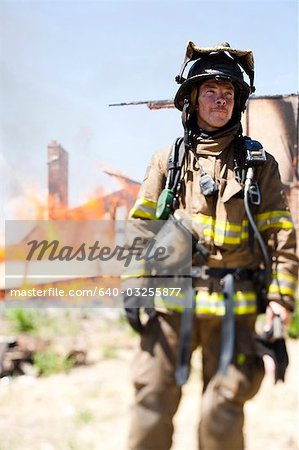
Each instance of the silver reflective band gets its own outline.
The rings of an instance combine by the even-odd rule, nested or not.
[[[204,265],[202,266],[192,266],[191,271],[191,277],[196,278],[200,278],[204,280],[206,280],[210,278],[209,273],[209,266]]]

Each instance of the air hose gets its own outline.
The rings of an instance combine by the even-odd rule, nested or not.
[[[244,190],[244,200],[245,210],[250,224],[258,241],[263,256],[265,267],[265,271],[266,285],[267,287],[270,278],[271,268],[271,261],[267,249],[266,245],[257,227],[255,222],[250,208],[249,197],[251,185],[254,177],[254,171],[252,167],[249,167],[247,171]]]

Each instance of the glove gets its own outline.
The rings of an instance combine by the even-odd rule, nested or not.
[[[134,295],[134,290],[145,288],[149,287],[148,279],[144,278],[132,278],[122,281],[122,289],[124,293],[123,301],[125,313],[129,324],[137,333],[142,334],[145,328],[145,324],[141,320],[141,311],[145,311],[149,318],[150,319],[156,316],[156,312],[154,308],[153,298],[148,296],[139,296]],[[132,295],[128,295],[129,291]]]
[[[138,308],[125,308],[125,312],[127,320],[130,325],[137,333],[142,334],[142,333],[144,330],[144,326],[141,322],[140,317],[140,309]]]
[[[288,366],[289,360],[285,340],[280,329],[278,334],[275,328],[282,327],[279,317],[275,317],[277,325],[273,326],[269,331],[265,331],[261,334],[256,336],[256,347],[258,355],[262,357],[265,355],[269,355],[273,359],[275,366],[275,383],[280,380],[284,382],[286,370]]]
[[[149,318],[149,320],[154,318],[156,316],[156,312],[153,306],[152,299],[148,297],[146,298],[142,297],[130,296],[125,295],[124,300],[124,307],[126,316],[128,321],[130,325],[137,333],[141,334],[144,332],[146,324],[142,323],[140,315],[142,308],[146,313]],[[146,305],[143,303],[146,302]]]
[[[152,297],[139,295],[138,290],[149,288],[151,282],[150,280],[151,270],[148,265],[147,260],[142,258],[146,253],[148,242],[155,237],[157,226],[157,221],[137,220],[127,222],[126,235],[126,242],[127,248],[132,259],[128,266],[125,265],[122,275],[121,289],[123,293],[123,303],[126,316],[129,324],[137,333],[142,334],[145,329],[146,323],[142,322],[141,317],[141,311],[145,311],[150,320],[156,316]],[[133,244],[138,237],[140,243],[136,248]]]
[[[129,308],[125,307],[125,311],[127,320],[130,325],[137,333],[141,334],[144,332],[146,324],[142,323],[140,317],[141,308]],[[144,310],[148,316],[150,321],[152,319],[156,316],[156,312],[154,308],[144,308]],[[125,299],[125,303],[126,305],[126,301]]]

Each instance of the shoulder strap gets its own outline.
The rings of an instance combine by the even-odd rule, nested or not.
[[[185,156],[185,147],[184,142],[182,137],[177,138],[171,149],[168,160],[168,173],[165,187],[172,190],[175,194],[180,180],[181,172]]]
[[[266,154],[261,143],[258,141],[254,140],[247,136],[241,136],[236,137],[235,141],[234,150],[234,171],[235,177],[238,182],[243,184],[246,178],[246,174],[249,167],[255,167],[263,165],[266,160]]]
[[[160,220],[166,220],[169,216],[176,208],[177,201],[176,197],[180,180],[182,167],[185,155],[185,146],[182,138],[177,138],[171,149],[168,160],[168,170],[166,182],[165,187],[158,198],[156,210],[156,218]]]
[[[244,136],[243,141],[244,141],[244,145],[246,152],[246,161],[247,167],[256,167],[262,165],[263,165],[266,160],[266,155],[262,145],[259,141],[253,140],[249,137],[248,136]]]
[[[254,224],[254,216],[253,212],[256,211],[261,202],[261,195],[259,187],[255,177],[255,168],[264,164],[266,160],[266,154],[261,143],[252,139],[247,136],[241,138],[243,149],[243,158],[245,157],[243,165],[242,176],[246,179],[245,184],[245,191],[244,198],[246,211],[249,221],[248,226],[249,242],[249,246],[252,253],[254,252],[255,237],[257,228]],[[249,171],[250,170],[252,171],[252,175],[248,177]]]

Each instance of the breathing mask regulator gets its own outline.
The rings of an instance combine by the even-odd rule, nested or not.
[[[194,226],[191,215],[185,211],[177,209],[168,219],[155,236],[155,245],[151,248],[151,252],[149,256],[149,268],[151,275],[170,276],[181,273],[190,276],[190,271],[192,260],[196,258],[197,264],[200,265],[206,264],[210,253],[206,248]],[[165,248],[167,256],[158,261],[150,257],[156,253],[158,247]]]
[[[218,186],[212,176],[206,173],[196,157],[195,150],[195,140],[196,134],[192,128],[197,100],[198,92],[198,85],[204,81],[210,79],[229,81],[235,86],[235,101],[232,119],[234,123],[240,122],[241,114],[245,109],[245,105],[249,95],[255,91],[254,84],[254,66],[252,50],[239,50],[231,48],[229,44],[225,43],[209,48],[202,48],[189,41],[187,47],[184,61],[179,74],[175,79],[180,86],[174,98],[174,106],[182,112],[182,122],[184,130],[184,136],[180,143],[175,142],[171,156],[172,160],[169,164],[169,176],[164,190],[160,196],[156,215],[158,219],[166,219],[176,208],[177,198],[183,161],[188,151],[192,151],[195,157],[197,167],[201,175],[200,186],[201,192],[206,196],[212,196],[217,192]],[[245,82],[241,68],[245,71],[250,81],[250,86]],[[184,75],[185,70],[190,62],[193,63],[185,79]],[[176,152],[176,147],[181,149]],[[170,168],[171,164],[176,167]]]

